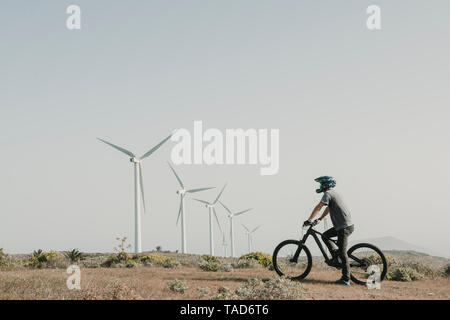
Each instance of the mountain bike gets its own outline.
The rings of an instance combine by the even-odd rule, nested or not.
[[[316,220],[311,223],[301,240],[286,240],[280,243],[275,249],[273,253],[273,266],[278,275],[287,277],[293,280],[302,280],[310,273],[312,266],[312,256],[309,249],[305,244],[309,236],[313,237],[325,259],[325,263],[330,266],[338,269],[342,269],[342,262],[340,258],[334,260],[329,257],[318,236],[323,234],[312,228],[320,222]],[[358,284],[365,284],[371,281],[381,282],[385,278],[387,271],[387,261],[382,251],[374,245],[367,243],[358,243],[349,248],[347,252],[350,265],[351,280]],[[337,246],[337,240],[331,239],[324,237],[334,242]]]

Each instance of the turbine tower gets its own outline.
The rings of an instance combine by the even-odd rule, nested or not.
[[[214,248],[213,227],[213,223],[212,216],[214,215],[216,222],[222,234],[223,232],[221,226],[218,219],[216,209],[215,211],[215,206],[219,200],[227,184],[225,184],[220,192],[216,198],[213,202],[210,202],[198,199],[193,199],[204,204],[206,208],[208,208],[209,218],[209,222],[210,244],[210,255],[214,255]]]
[[[233,218],[236,216],[238,216],[248,212],[248,211],[252,210],[252,208],[248,209],[238,212],[234,213],[220,201],[219,201],[224,208],[225,208],[228,213],[228,217],[230,222],[230,232],[231,250],[231,257],[234,257],[234,245],[233,226]]]
[[[181,189],[176,192],[180,197],[180,205],[177,220],[177,226],[180,218],[181,216],[181,249],[183,254],[187,253],[186,246],[186,237],[185,218],[184,199],[187,193],[194,193],[211,189],[215,188],[216,187],[212,187],[195,189],[186,190],[186,189],[182,181],[170,163],[168,162],[169,165],[171,169],[179,183],[181,187]]]
[[[243,227],[245,228],[247,237],[248,239],[248,252],[251,253],[253,249],[253,242],[252,235],[260,226],[257,227],[252,230],[249,230],[246,226],[242,224]]]
[[[222,238],[223,236],[222,245],[224,254],[223,257],[226,257],[227,255],[227,245],[228,245],[225,238],[225,235],[222,231]]]
[[[134,169],[134,196],[135,218],[135,253],[142,253],[141,232],[141,224],[140,205],[141,199],[145,213],[146,209],[145,205],[144,192],[142,170],[142,166],[141,162],[152,154],[163,145],[166,141],[170,139],[175,132],[175,131],[151,149],[146,153],[140,157],[138,157],[131,152],[123,148],[113,144],[105,140],[98,138],[97,139],[103,142],[127,155],[131,157],[129,161],[133,163]]]

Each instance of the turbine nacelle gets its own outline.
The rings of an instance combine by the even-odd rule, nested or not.
[[[180,195],[182,195],[186,194],[187,190],[183,189],[179,190],[177,190],[176,193]]]
[[[135,163],[140,163],[141,161],[141,160],[135,157],[131,158],[130,157],[130,162]]]

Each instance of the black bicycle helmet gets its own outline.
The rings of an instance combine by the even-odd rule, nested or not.
[[[315,190],[318,193],[320,193],[324,191],[329,188],[335,187],[336,185],[336,181],[333,177],[329,176],[322,176],[317,178],[316,177],[315,181],[320,183],[320,188]]]

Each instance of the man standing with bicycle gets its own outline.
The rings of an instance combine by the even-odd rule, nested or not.
[[[314,209],[309,219],[305,221],[303,225],[307,226],[311,224],[314,217],[318,215],[322,207],[326,206],[326,208],[318,220],[320,221],[329,214],[333,223],[333,227],[323,233],[322,239],[329,249],[332,256],[331,264],[338,265],[338,256],[342,262],[342,278],[335,282],[337,284],[350,285],[350,269],[347,251],[348,237],[354,230],[354,226],[352,222],[350,212],[344,204],[341,196],[333,189],[336,185],[336,181],[333,177],[327,176],[322,176],[314,180],[320,183],[320,188],[315,191],[318,193],[324,193],[320,202]],[[338,236],[338,249],[336,246],[329,238],[333,237]]]

